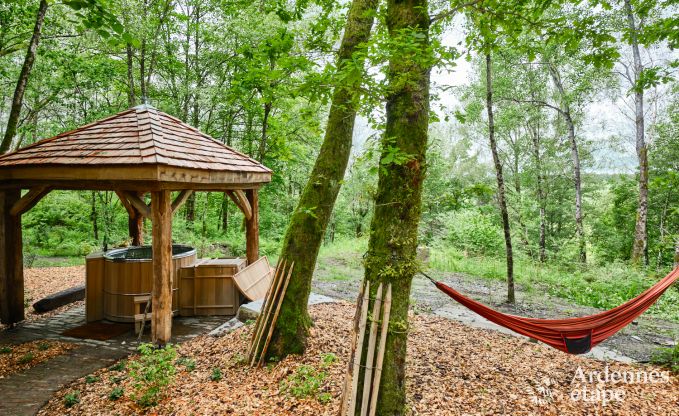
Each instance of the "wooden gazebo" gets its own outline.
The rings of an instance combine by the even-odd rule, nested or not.
[[[260,163],[228,147],[175,118],[147,105],[141,105],[107,118],[38,142],[12,153],[0,156],[0,318],[4,324],[14,324],[24,319],[24,290],[21,215],[32,207],[51,190],[110,190],[116,192],[129,214],[130,234],[134,245],[142,244],[142,221],[145,216],[152,221],[153,284],[152,299],[152,341],[162,344],[170,341],[172,320],[171,302],[172,214],[195,191],[213,191],[226,192],[244,214],[246,221],[246,249],[248,263],[258,259],[258,188],[271,180],[271,171]],[[142,197],[147,192],[151,192],[151,204],[147,205]],[[179,191],[173,201],[172,191]],[[23,188],[29,191],[22,196]]]

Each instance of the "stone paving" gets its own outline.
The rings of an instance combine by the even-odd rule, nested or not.
[[[0,380],[0,415],[16,416],[33,415],[49,400],[54,392],[77,379],[109,365],[135,351],[139,344],[131,323],[129,333],[104,341],[67,337],[60,334],[64,331],[85,324],[85,315],[84,306],[77,306],[59,314],[44,319],[20,324],[16,328],[0,332],[0,344],[17,344],[39,339],[47,339],[63,341],[78,344],[78,348],[39,364],[21,373],[14,374]],[[173,320],[173,343],[181,343],[198,335],[207,333],[230,318],[222,316],[207,316],[205,317],[178,317]],[[150,342],[148,325],[141,342]]]

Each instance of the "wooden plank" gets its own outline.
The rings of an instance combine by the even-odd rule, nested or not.
[[[173,213],[185,203],[189,197],[193,194],[193,190],[189,190],[185,189],[186,190],[182,190],[172,203],[172,211]]]
[[[45,196],[50,192],[50,188],[45,186],[35,187],[31,189],[18,201],[13,205],[10,211],[10,215],[15,216],[21,215],[33,207]]]
[[[276,269],[276,273],[267,295],[265,298],[256,323],[256,328],[248,357],[250,366],[254,366],[261,341],[261,337],[266,331],[269,314],[275,299],[276,294],[280,287],[284,275],[286,264],[285,260],[281,262],[279,258],[279,263]]]
[[[44,313],[68,304],[85,299],[86,291],[85,285],[80,285],[63,290],[53,294],[51,294],[33,304],[33,309],[38,313]]]
[[[151,208],[135,193],[128,191],[121,191],[124,196],[129,202],[139,213],[145,217],[150,218],[152,215]],[[167,192],[166,190],[161,192]],[[155,193],[160,193],[159,191]]]
[[[250,219],[246,219],[246,256],[249,264],[254,263],[259,257],[259,218],[258,195],[258,191],[255,189],[250,189],[246,191],[246,195],[252,209],[252,215]]]
[[[372,321],[370,329],[365,367],[362,401],[361,404],[361,416],[367,416],[368,410],[373,368],[373,361],[375,353],[375,348],[377,332],[377,327],[379,319],[382,297],[382,290],[383,286],[381,282],[378,287],[374,303],[371,317]]]
[[[341,407],[341,415],[344,416],[348,415],[353,416],[355,413],[355,399],[357,394],[361,359],[369,305],[370,282],[366,281],[361,294],[358,299],[354,323],[354,335],[352,342],[350,358]]]
[[[100,320],[104,318],[104,293],[103,289],[104,279],[104,260],[102,251],[88,255],[86,258],[86,321],[91,322]]]
[[[263,364],[269,344],[271,340],[283,301],[289,282],[290,282],[294,266],[294,260],[290,266],[285,282],[280,294],[276,299],[275,308],[275,312],[269,326],[269,330],[267,336],[266,341],[262,349],[258,363],[259,367]]]
[[[265,296],[271,284],[272,279],[271,270],[267,257],[265,255],[259,259],[234,275],[233,279],[240,292],[250,300],[253,301],[261,299]]]
[[[14,325],[24,319],[24,287],[22,241],[21,216],[10,216],[10,210],[20,199],[20,189],[14,189],[0,192],[0,321],[7,325]]]
[[[226,193],[229,197],[239,208],[243,212],[244,216],[247,220],[251,219],[253,214],[251,205],[244,191],[240,190],[234,190],[232,191],[226,191]]]
[[[152,236],[153,240],[152,249],[153,257],[152,261],[153,265],[152,317],[152,341],[157,344],[163,345],[169,342],[171,337],[172,317],[172,236],[171,232],[172,226],[171,195],[169,191],[152,192]]]
[[[392,287],[390,283],[388,285],[387,292],[384,304],[384,310],[382,319],[380,340],[377,358],[373,380],[369,411],[369,416],[375,416],[377,408],[377,403],[379,392],[382,370],[389,324],[392,296]]]

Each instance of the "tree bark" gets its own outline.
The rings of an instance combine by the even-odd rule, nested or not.
[[[679,237],[677,237],[675,244],[674,262],[674,266],[675,268],[679,267]]]
[[[299,354],[304,352],[311,322],[307,308],[307,303],[318,253],[343,179],[350,155],[355,118],[359,104],[360,77],[344,77],[343,71],[359,71],[363,68],[352,68],[354,53],[369,39],[378,0],[353,0],[348,13],[346,26],[337,59],[337,83],[333,94],[323,143],[308,181],[301,195],[286,232],[280,258],[296,264],[286,293],[268,352],[269,356],[283,357],[289,354]]]
[[[429,40],[428,0],[414,0],[406,2],[398,0],[388,0],[386,14],[386,24],[389,37],[394,44],[409,44],[410,48],[394,48],[389,51],[390,56],[387,77],[388,86],[386,98],[386,125],[378,171],[378,187],[376,192],[374,214],[371,224],[368,250],[365,256],[365,280],[370,281],[371,299],[375,296],[379,283],[392,284],[393,293],[388,335],[386,342],[377,408],[377,415],[400,415],[405,413],[406,400],[405,389],[405,368],[408,332],[408,313],[412,280],[420,266],[417,260],[418,230],[421,213],[423,184],[425,176],[430,104],[429,99],[430,72],[433,61]],[[388,161],[392,156],[394,149],[406,160],[400,162]]]
[[[127,76],[128,98],[128,107],[131,108],[136,105],[136,100],[134,87],[133,60],[133,52],[131,44],[127,43],[126,46],[127,70]]]
[[[624,5],[627,16],[630,42],[633,54],[634,68],[633,72],[635,85],[633,86],[635,107],[635,127],[636,149],[639,165],[639,194],[637,216],[636,220],[634,240],[631,257],[632,264],[639,264],[642,260],[648,265],[647,248],[648,185],[649,179],[649,174],[647,148],[645,141],[644,112],[644,89],[638,84],[643,68],[640,56],[639,44],[637,37],[637,27],[630,0],[625,0]]]
[[[531,133],[533,146],[533,155],[536,167],[536,190],[539,209],[539,262],[546,262],[546,219],[545,210],[546,212],[545,195],[543,185],[542,158],[540,152],[540,143],[539,128],[531,129]]]
[[[172,282],[173,278],[172,263],[172,227],[171,192],[166,190],[151,192],[152,198],[152,247],[153,279],[152,302],[152,343],[160,345],[164,345],[170,341],[172,324]]]
[[[582,203],[581,176],[581,171],[579,151],[575,130],[574,122],[572,118],[570,106],[568,102],[560,75],[558,71],[554,65],[550,64],[549,69],[553,82],[559,93],[561,98],[560,103],[561,112],[567,125],[568,137],[571,149],[571,154],[573,166],[573,172],[575,192],[575,211],[576,233],[579,249],[579,261],[584,264],[587,260],[586,249],[586,243],[584,233],[584,227]]]
[[[48,6],[47,0],[41,0],[39,6],[32,37],[28,46],[27,53],[18,79],[13,98],[5,132],[2,142],[0,144],[0,154],[6,153],[10,147],[18,126],[21,111],[23,104],[23,99],[26,88],[35,59],[37,50],[41,36],[44,19]]]
[[[506,200],[505,188],[502,164],[499,157],[495,135],[494,117],[493,110],[492,66],[492,60],[490,52],[487,52],[485,56],[486,62],[486,104],[488,117],[489,137],[490,146],[495,168],[496,177],[498,192],[498,200],[503,226],[503,230],[505,242],[506,254],[507,292],[507,300],[510,304],[515,302],[513,253],[510,224],[508,210]]]

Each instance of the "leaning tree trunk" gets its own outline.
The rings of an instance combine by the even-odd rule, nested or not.
[[[307,303],[311,288],[311,282],[319,249],[343,179],[350,155],[355,117],[359,106],[361,75],[354,76],[363,69],[355,66],[354,53],[369,39],[378,0],[353,0],[348,13],[345,29],[337,60],[337,84],[334,90],[323,143],[313,169],[286,231],[280,258],[296,264],[286,293],[268,352],[269,356],[283,357],[289,354],[296,354],[304,352],[311,322],[307,309]]]
[[[17,82],[13,98],[5,132],[2,142],[0,144],[0,154],[7,152],[10,147],[18,126],[25,91],[35,58],[41,35],[42,27],[48,6],[47,0],[41,0],[38,11],[32,37],[29,43],[26,56]]]
[[[644,92],[642,86],[638,85],[643,67],[641,62],[639,46],[637,35],[637,28],[630,0],[625,0],[624,4],[627,17],[634,64],[634,77],[635,85],[633,86],[635,107],[636,150],[639,163],[639,197],[634,240],[631,258],[632,263],[639,264],[643,259],[646,264],[648,263],[647,252],[647,227],[648,205],[648,190],[649,174],[647,148],[645,141],[644,112]]]
[[[486,60],[486,104],[488,117],[489,137],[490,146],[495,168],[498,192],[498,201],[502,220],[506,251],[507,289],[507,300],[510,304],[515,302],[514,272],[513,259],[513,253],[510,224],[505,192],[505,188],[502,165],[499,157],[495,135],[493,107],[492,67],[491,55],[489,51],[485,56]]]
[[[393,292],[389,330],[386,342],[377,408],[377,415],[404,415],[406,405],[405,384],[405,368],[408,332],[408,313],[412,280],[419,267],[416,257],[416,250],[418,243],[418,228],[421,215],[421,198],[426,165],[425,157],[428,139],[430,70],[433,62],[429,42],[429,21],[427,0],[415,0],[407,2],[396,0],[389,0],[387,4],[386,21],[389,36],[394,45],[406,44],[412,46],[403,49],[395,48],[389,51],[390,57],[387,75],[388,91],[386,98],[386,129],[383,137],[374,213],[371,223],[369,245],[365,258],[365,280],[371,282],[371,299],[375,294],[379,283],[391,283]],[[394,150],[406,160],[400,162],[393,161]],[[363,379],[362,370],[359,379]]]
[[[576,233],[579,249],[579,261],[584,264],[587,260],[586,249],[586,242],[584,234],[584,225],[582,203],[581,174],[581,169],[579,151],[577,140],[575,132],[575,127],[571,112],[570,106],[567,100],[565,90],[559,73],[554,65],[549,65],[549,69],[553,82],[559,93],[561,102],[559,111],[564,118],[566,123],[571,151],[575,192],[575,211]]]

